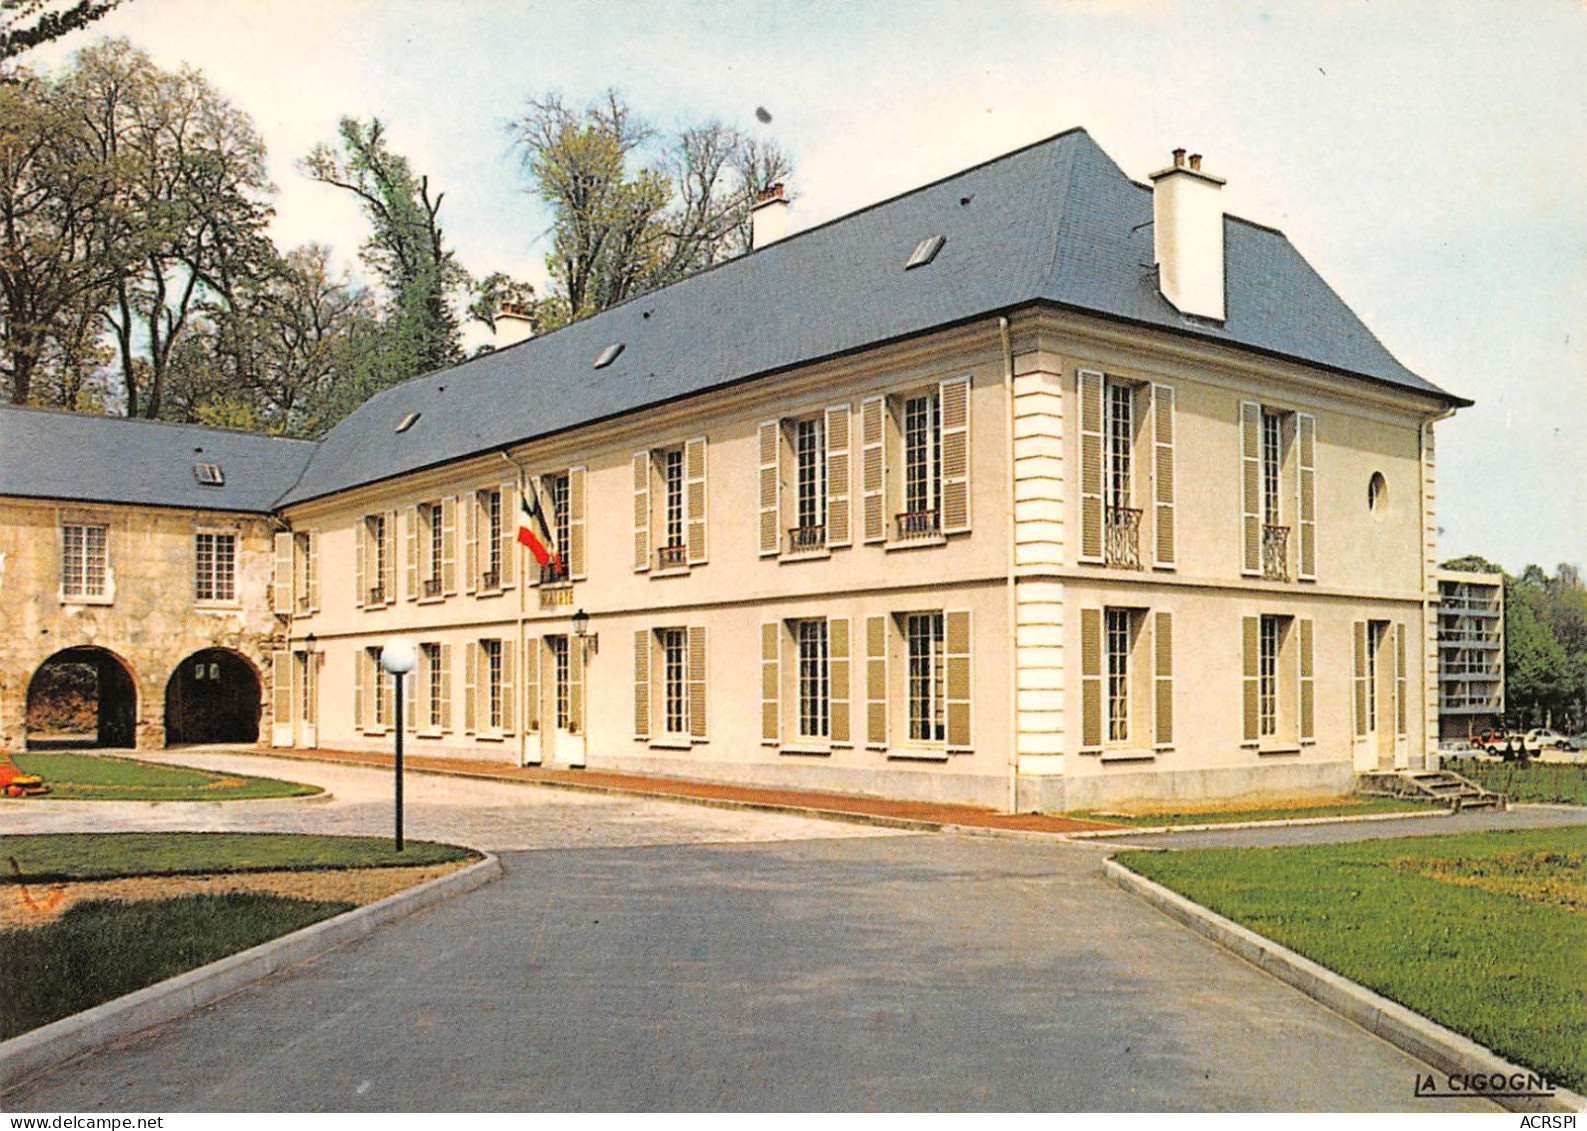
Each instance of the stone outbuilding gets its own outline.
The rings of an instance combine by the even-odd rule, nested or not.
[[[152,748],[180,742],[256,741],[270,688],[269,655],[284,626],[270,610],[272,503],[297,480],[313,447],[311,443],[213,429],[0,406],[0,749],[18,749],[26,743]]]

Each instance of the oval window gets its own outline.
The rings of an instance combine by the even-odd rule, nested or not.
[[[1387,489],[1387,481],[1381,472],[1374,472],[1369,481],[1367,498],[1369,510],[1375,513],[1381,511],[1386,503]]]

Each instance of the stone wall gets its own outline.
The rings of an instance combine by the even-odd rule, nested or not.
[[[54,654],[73,647],[94,647],[112,654],[130,674],[137,692],[135,737],[138,750],[164,746],[166,685],[179,663],[201,649],[222,648],[240,654],[259,675],[261,712],[270,699],[270,650],[285,626],[269,610],[272,563],[271,520],[263,516],[162,508],[58,502],[7,497],[0,500],[0,750],[19,750],[25,741],[28,686],[40,666]],[[63,598],[61,580],[61,530],[63,523],[105,524],[109,527],[109,583],[103,600]],[[236,595],[233,601],[200,604],[195,598],[195,535],[200,532],[237,532]]]

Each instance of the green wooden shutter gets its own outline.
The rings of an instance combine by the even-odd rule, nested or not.
[[[1315,581],[1317,568],[1316,525],[1315,417],[1309,414],[1297,414],[1298,520],[1298,564],[1297,575],[1299,579]]]
[[[1154,562],[1157,568],[1171,569],[1176,565],[1175,496],[1175,391],[1173,387],[1159,384],[1152,387],[1152,411],[1154,434]]]
[[[648,450],[633,453],[631,458],[633,499],[633,567],[636,572],[644,572],[650,570],[651,496],[651,456]]]
[[[780,633],[781,629],[780,622],[771,621],[761,624],[761,667],[762,689],[761,702],[762,744],[775,745],[780,742]]]
[[[1242,683],[1243,687],[1242,736],[1244,743],[1251,744],[1258,742],[1260,725],[1259,698],[1260,648],[1260,616],[1249,616],[1242,619]]]
[[[684,450],[686,552],[688,565],[695,566],[706,564],[707,558],[707,442],[703,436],[685,441]]]
[[[650,735],[650,681],[651,677],[650,634],[648,630],[637,630],[634,634],[634,732],[636,740],[647,740]]]
[[[868,544],[885,542],[886,536],[886,405],[883,397],[871,397],[862,401],[861,409],[863,541]]]
[[[826,543],[829,548],[846,547],[852,544],[851,519],[851,411],[848,403],[827,408],[824,413],[826,453]]]
[[[883,616],[870,616],[866,620],[867,747],[885,749],[888,745],[888,722],[889,688],[887,653],[888,647],[887,618]]]
[[[970,611],[948,611],[944,613],[945,631],[945,660],[946,664],[945,697],[947,746],[954,752],[967,752],[973,745],[972,718],[972,620]]]
[[[833,745],[850,745],[852,741],[851,732],[851,658],[850,621],[846,618],[829,618],[828,623],[830,737]]]
[[[1099,607],[1080,609],[1080,627],[1081,687],[1082,691],[1081,746],[1083,751],[1099,751],[1103,744],[1103,610]]]
[[[941,529],[944,535],[969,532],[971,519],[970,475],[971,469],[970,425],[971,383],[968,377],[939,382],[939,419],[941,463]]]
[[[1172,746],[1174,741],[1173,692],[1173,642],[1172,613],[1158,610],[1154,615],[1154,746],[1160,749]]]
[[[1315,688],[1314,621],[1303,617],[1298,623],[1298,738],[1302,743],[1315,742]]]
[[[1364,621],[1357,621],[1352,624],[1354,689],[1354,734],[1357,739],[1365,738],[1368,732],[1368,671],[1367,652],[1369,644],[1368,637],[1368,624]]]
[[[707,629],[702,626],[690,626],[687,630],[687,700],[690,734],[693,741],[703,741],[708,737],[707,694]]]
[[[567,562],[570,580],[584,580],[587,576],[586,522],[587,506],[587,467],[577,466],[568,470],[569,520],[569,545]]]
[[[781,541],[780,491],[780,456],[781,442],[779,421],[760,422],[758,429],[759,477],[759,556],[772,556],[779,553]]]

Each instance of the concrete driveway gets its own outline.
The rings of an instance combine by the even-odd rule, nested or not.
[[[413,917],[200,1012],[46,1075],[4,1098],[7,1112],[213,1110],[1448,1110],[1451,1102],[1412,1099],[1417,1062],[1107,884],[1098,846],[943,834],[905,834],[798,818],[416,777],[414,832],[504,849],[505,879]],[[220,818],[241,828],[325,823],[328,831],[380,831],[383,774],[299,763],[274,768],[249,758],[256,771],[326,782],[339,794],[333,803],[241,808]]]

